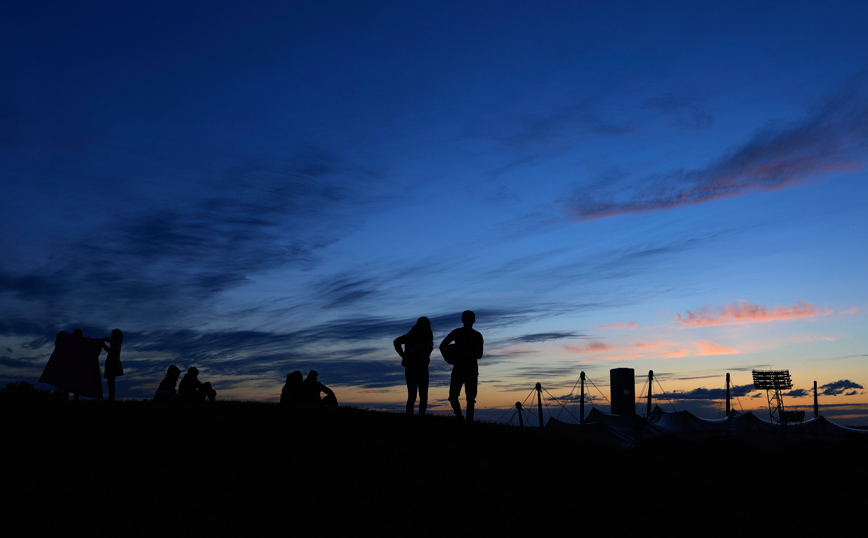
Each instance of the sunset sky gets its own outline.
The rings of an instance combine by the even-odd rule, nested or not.
[[[0,172],[3,184],[0,277],[0,383],[38,380],[58,332],[81,328],[86,336],[105,337],[116,326],[125,332],[119,397],[151,398],[168,365],[196,366],[223,399],[276,400],[287,372],[316,368],[342,404],[399,411],[406,396],[400,359],[391,344],[423,314],[432,320],[436,345],[471,308],[486,342],[480,369],[479,416],[495,420],[539,383],[555,398],[569,394],[582,370],[607,395],[610,368],[635,368],[638,394],[650,369],[676,409],[716,418],[726,373],[742,388],[736,408],[768,414],[765,394],[751,390],[751,369],[789,369],[795,385],[785,404],[810,411],[813,381],[818,381],[822,414],[842,424],[868,425],[868,356],[866,263],[868,222],[868,6],[867,2],[224,2],[174,3],[150,2],[15,2],[0,11]],[[445,413],[449,367],[435,350],[431,365],[431,410]]]

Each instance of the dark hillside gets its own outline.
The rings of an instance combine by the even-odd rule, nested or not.
[[[820,508],[845,510],[857,501],[843,486],[866,479],[865,465],[855,447],[810,446],[772,455],[731,443],[657,444],[630,451],[592,445],[535,431],[482,423],[463,429],[447,417],[430,417],[426,429],[409,431],[402,415],[343,407],[319,413],[287,410],[275,404],[230,402],[198,406],[157,406],[147,402],[82,402],[4,403],[5,446],[10,447],[5,460],[4,487],[13,528],[43,531],[81,531],[86,535],[151,536],[184,532],[199,535],[293,534],[300,530],[336,534],[515,534],[540,529],[638,530],[644,526],[640,513],[666,519],[667,528],[691,528],[734,504],[760,510],[771,501],[767,496],[773,485],[764,469],[769,462],[783,463],[793,471],[783,473],[779,495]]]

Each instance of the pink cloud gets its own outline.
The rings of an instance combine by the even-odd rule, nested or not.
[[[607,344],[603,342],[596,341],[592,341],[583,347],[573,346],[565,346],[565,349],[571,353],[581,354],[590,353],[597,353],[602,352],[609,351],[613,348]]]
[[[711,341],[703,340],[695,341],[692,343],[699,349],[699,356],[734,354],[738,354],[738,351],[728,347]]]
[[[589,330],[597,330],[620,329],[627,329],[632,330],[636,328],[637,324],[634,322],[630,322],[626,324],[622,323],[613,323],[609,325],[603,325],[595,327]]]
[[[834,312],[830,309],[820,310],[804,300],[788,308],[781,306],[774,308],[767,308],[763,306],[750,303],[740,299],[736,304],[726,305],[718,310],[703,309],[697,313],[688,311],[685,315],[677,314],[674,321],[680,323],[683,328],[691,328],[711,326],[726,324],[741,324],[815,317],[827,315]]]

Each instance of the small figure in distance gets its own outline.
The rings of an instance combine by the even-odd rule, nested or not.
[[[280,400],[281,405],[293,406],[301,403],[302,391],[302,386],[304,378],[302,373],[296,370],[286,376],[286,382],[282,390]]]
[[[314,370],[310,370],[308,375],[302,384],[301,389],[301,399],[302,403],[310,405],[329,407],[336,407],[338,403],[334,392],[322,383],[318,381],[318,372]],[[326,393],[326,398],[320,398],[320,393]]]
[[[466,422],[473,422],[478,380],[478,360],[483,354],[483,339],[482,334],[472,328],[475,321],[475,314],[469,310],[462,313],[461,319],[464,326],[451,331],[444,339],[439,346],[440,351],[447,363],[453,364],[448,399],[455,414],[462,423],[465,419],[462,415],[459,399],[462,385],[464,386],[467,407],[466,411]]]
[[[191,367],[182,379],[178,387],[178,400],[184,402],[204,402],[207,400],[214,402],[216,397],[216,393],[209,382],[204,383],[198,380],[198,375],[199,371],[196,367]]]
[[[430,354],[433,349],[433,335],[430,320],[424,316],[419,318],[409,332],[395,339],[393,343],[395,349],[402,359],[402,364],[405,368],[405,377],[408,394],[406,406],[406,415],[412,420],[417,392],[419,396],[419,420],[424,420],[427,404],[429,375],[428,366],[430,362]]]
[[[181,372],[179,368],[174,365],[169,365],[166,376],[160,383],[153,400],[161,402],[171,402],[177,400],[177,395],[176,386]]]
[[[114,401],[116,393],[115,384],[115,378],[124,374],[120,357],[121,348],[123,340],[123,334],[121,330],[117,328],[111,331],[111,336],[103,339],[102,347],[108,353],[105,361],[104,376],[106,380],[108,388],[108,395],[109,401]],[[106,342],[112,344],[107,347]]]

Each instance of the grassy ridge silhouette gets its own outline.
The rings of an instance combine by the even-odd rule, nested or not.
[[[135,401],[2,402],[7,452],[6,493],[12,493],[6,507],[15,518],[7,524],[22,531],[33,530],[145,536],[158,534],[239,535],[308,532],[326,534],[517,534],[582,528],[601,532],[642,530],[647,521],[636,514],[666,518],[667,530],[690,532],[708,523],[707,518],[731,502],[758,508],[768,505],[769,477],[764,475],[771,461],[782,471],[774,486],[791,498],[805,501],[818,491],[822,497],[811,505],[845,510],[859,499],[841,488],[842,480],[857,482],[868,477],[863,461],[864,447],[810,445],[779,454],[762,453],[745,446],[724,443],[686,444],[657,443],[633,450],[616,449],[527,429],[484,423],[461,429],[450,416],[429,416],[426,429],[409,430],[404,415],[343,407],[332,409],[287,409],[272,403],[236,402],[182,406]],[[750,517],[767,517],[760,510]]]

